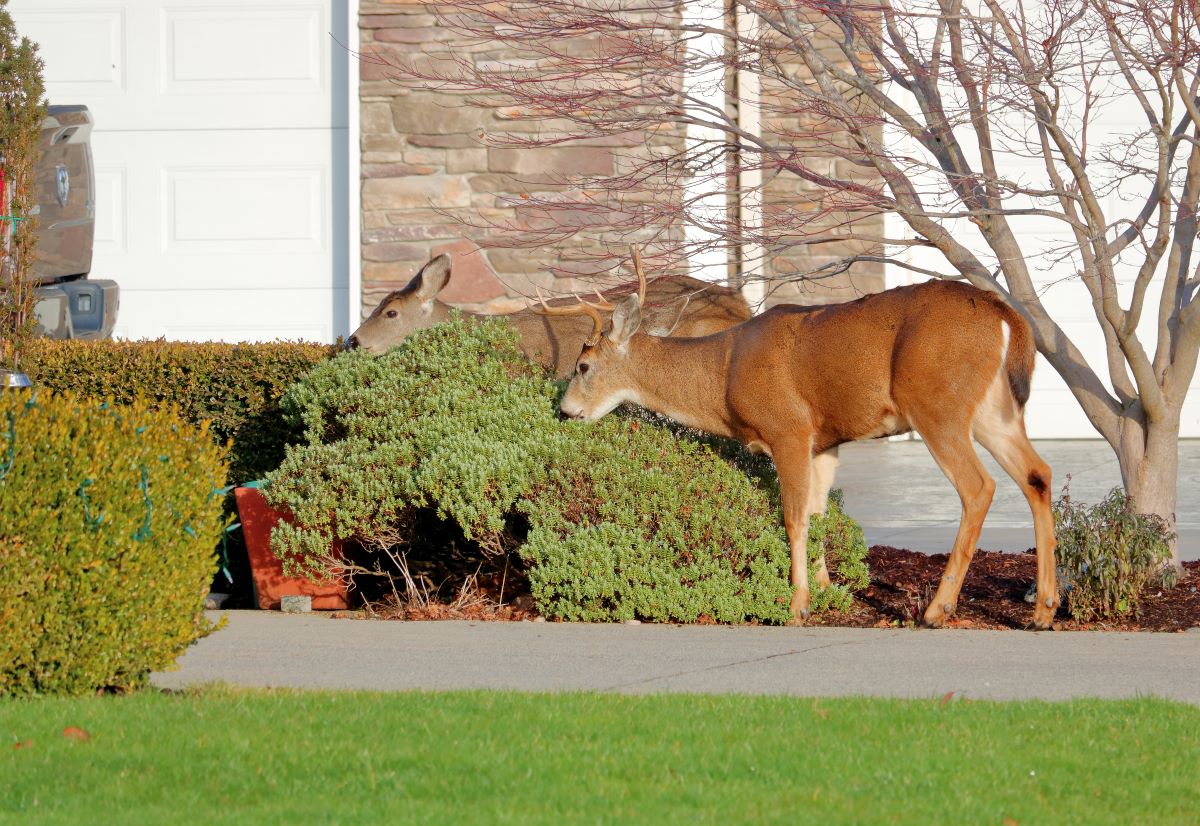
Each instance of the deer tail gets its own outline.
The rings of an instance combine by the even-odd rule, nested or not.
[[[1019,409],[1024,409],[1030,395],[1031,380],[1035,362],[1036,348],[1033,333],[1029,323],[1017,312],[1005,304],[1002,319],[1007,328],[1007,349],[1005,357],[1005,369],[1011,391]]]

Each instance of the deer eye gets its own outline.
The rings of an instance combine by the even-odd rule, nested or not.
[[[386,312],[385,314],[387,318],[395,318],[398,314],[397,310],[391,309]]]
[[[589,369],[589,364],[585,363],[580,363],[577,368],[577,372],[581,375],[583,375],[587,373]]]

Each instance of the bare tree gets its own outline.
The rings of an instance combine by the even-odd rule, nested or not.
[[[797,278],[815,278],[887,262],[933,278],[962,279],[999,294],[1032,324],[1039,350],[1067,384],[1097,431],[1115,450],[1126,489],[1141,510],[1175,523],[1180,416],[1200,350],[1200,270],[1192,257],[1200,192],[1200,6],[1193,0],[911,0],[850,4],[835,0],[737,0],[709,6],[661,0],[451,0],[441,11],[443,24],[487,49],[410,61],[396,67],[400,81],[470,94],[479,105],[501,105],[542,121],[542,130],[488,135],[489,140],[534,147],[608,136],[626,147],[614,175],[572,177],[553,198],[532,199],[520,220],[490,228],[511,232],[512,243],[549,243],[598,230],[622,246],[632,239],[653,247],[666,265],[721,250],[745,273],[778,276],[765,266],[777,251],[801,244],[835,251]],[[1103,335],[1105,363],[1093,366],[1043,304],[1045,284],[1052,278],[1074,279]],[[728,193],[724,206],[714,207],[709,195]]]

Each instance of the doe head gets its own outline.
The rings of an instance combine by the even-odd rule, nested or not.
[[[360,348],[374,354],[380,354],[401,343],[414,332],[431,327],[445,319],[435,298],[447,284],[451,273],[451,259],[444,254],[429,260],[403,289],[391,293],[384,298],[371,314],[347,340],[346,345],[348,349]]]

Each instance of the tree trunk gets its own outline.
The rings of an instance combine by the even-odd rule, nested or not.
[[[1173,411],[1167,420],[1150,424],[1130,416],[1122,422],[1120,444],[1114,446],[1120,466],[1124,488],[1139,513],[1152,514],[1162,518],[1172,533],[1177,531],[1178,444],[1180,423],[1178,411]],[[1178,537],[1171,539],[1171,565],[1182,574]]]

